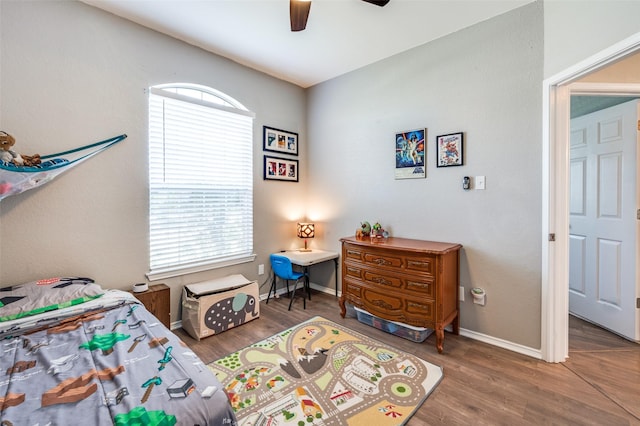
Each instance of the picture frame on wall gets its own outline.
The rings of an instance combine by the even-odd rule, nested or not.
[[[298,160],[278,157],[268,155],[264,155],[264,171],[263,180],[276,180],[283,181],[298,182],[299,178],[299,164]]]
[[[298,154],[298,133],[288,131],[267,126],[263,126],[263,150],[268,151],[297,156]]]
[[[462,166],[463,164],[463,133],[461,132],[437,136],[436,141],[436,162],[437,167]]]
[[[396,133],[395,140],[395,179],[403,179],[426,178],[426,152],[425,148],[426,128],[412,130]]]

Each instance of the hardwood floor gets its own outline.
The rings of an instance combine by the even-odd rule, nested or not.
[[[570,317],[570,359],[565,363],[551,364],[467,338],[446,333],[443,354],[437,354],[433,333],[424,343],[419,344],[381,331],[361,323],[354,318],[340,318],[337,297],[326,294],[314,292],[306,310],[302,310],[302,299],[296,298],[292,311],[287,311],[289,299],[284,298],[261,302],[261,315],[259,319],[197,342],[180,329],[174,331],[206,362],[210,362],[312,317],[318,315],[385,342],[443,367],[444,379],[409,421],[408,426],[432,425],[640,425],[640,345],[622,339],[576,318]]]

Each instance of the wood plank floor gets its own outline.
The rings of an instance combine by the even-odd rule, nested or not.
[[[438,354],[435,348],[435,336],[431,335],[424,343],[419,344],[386,333],[361,323],[354,318],[340,318],[337,297],[313,291],[311,302],[307,300],[307,308],[303,311],[301,299],[297,298],[291,311],[287,311],[289,299],[283,298],[261,303],[261,318],[215,336],[197,342],[180,329],[174,331],[207,363],[308,319],[318,315],[404,350],[444,368],[444,379],[409,421],[409,426],[428,425],[640,425],[640,346],[604,331],[576,318],[570,317],[570,359],[565,363],[551,364],[467,338],[446,333],[443,354]]]

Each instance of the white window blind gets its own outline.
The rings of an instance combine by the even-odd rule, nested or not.
[[[191,89],[191,93],[152,88],[149,98],[149,164],[150,206],[149,222],[150,238],[150,279],[156,279],[253,260],[253,175],[252,166],[253,130],[252,115],[248,111],[231,106],[228,102],[213,103],[204,96],[196,98],[197,90]]]

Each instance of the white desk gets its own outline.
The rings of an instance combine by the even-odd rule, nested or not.
[[[331,260],[334,260],[335,266],[335,295],[338,296],[338,271],[339,253],[335,252],[314,249],[310,251],[301,251],[297,250],[285,251],[274,253],[289,258],[292,264],[303,267],[306,273],[309,274],[309,268],[313,265]]]

